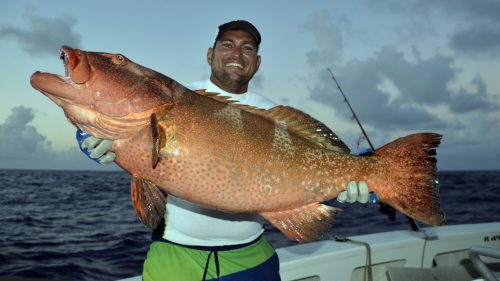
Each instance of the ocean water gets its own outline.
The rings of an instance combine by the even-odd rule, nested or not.
[[[136,218],[130,199],[129,190],[130,176],[123,172],[71,171],[15,170],[0,170],[0,276],[16,276],[62,280],[113,280],[140,275],[143,261],[150,242],[150,232]],[[440,172],[441,200],[449,224],[474,223],[500,221],[500,171]],[[404,229],[409,228],[405,217],[398,213],[395,221],[390,221],[387,216],[379,212],[377,205],[371,204],[366,205],[356,204],[342,205],[332,201],[331,205],[340,206],[345,210],[337,216],[337,222],[325,239],[335,235],[346,236]],[[266,226],[266,235],[275,248],[295,244],[270,226]]]

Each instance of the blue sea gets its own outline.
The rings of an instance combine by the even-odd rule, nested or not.
[[[0,276],[15,276],[61,280],[113,280],[140,275],[142,266],[150,241],[150,232],[136,218],[131,202],[129,188],[130,176],[123,172],[77,171],[9,170],[0,170]],[[500,221],[500,171],[482,171],[465,172],[439,172],[441,200],[449,224],[474,223]],[[347,236],[385,231],[408,229],[407,219],[399,213],[394,221],[390,221],[387,216],[379,212],[377,204],[341,206],[344,210],[337,217],[337,223],[326,238],[336,235]],[[272,227],[266,225],[266,235],[275,248],[295,244]],[[341,205],[333,201],[329,204],[339,206]]]

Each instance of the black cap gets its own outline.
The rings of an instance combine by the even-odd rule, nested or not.
[[[253,26],[250,22],[243,20],[236,20],[223,24],[218,27],[219,30],[215,40],[216,41],[221,37],[223,33],[229,30],[238,29],[242,29],[246,31],[251,34],[255,41],[257,45],[258,46],[259,46],[261,42],[261,38],[260,34],[254,25]]]

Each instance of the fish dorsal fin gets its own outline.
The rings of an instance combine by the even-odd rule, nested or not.
[[[282,123],[286,125],[288,130],[296,133],[322,148],[339,152],[349,153],[350,151],[347,145],[332,131],[324,124],[318,120],[299,110],[288,106],[283,106],[279,105],[268,110],[261,110],[261,109],[250,111],[252,112]]]
[[[287,106],[277,106],[267,110],[247,105],[237,104],[236,101],[230,99],[217,93],[207,92],[204,90],[196,90],[195,92],[213,99],[241,109],[242,110],[252,113],[285,125],[289,131],[293,132],[305,138],[320,147],[334,151],[348,153],[350,153],[350,150],[346,144],[330,129],[323,123],[309,115],[295,108]]]
[[[208,92],[204,89],[199,89],[201,90],[195,90],[194,92],[201,95],[208,97],[223,103],[234,105],[235,101],[236,102],[238,101],[232,100],[231,101],[230,97],[224,96],[218,93],[214,92]]]

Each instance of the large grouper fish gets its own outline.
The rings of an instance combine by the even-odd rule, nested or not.
[[[135,210],[142,223],[153,229],[160,223],[164,213],[165,196],[169,194],[198,205],[230,213],[258,213],[292,239],[302,242],[315,241],[333,225],[336,208],[320,203],[336,197],[347,185],[349,181],[365,181],[370,189],[384,202],[406,215],[430,225],[443,225],[446,217],[440,207],[436,163],[436,149],[442,136],[434,133],[419,133],[400,138],[378,149],[370,156],[355,156],[350,154],[347,146],[324,124],[299,110],[285,106],[279,106],[266,110],[237,104],[215,93],[189,90],[169,77],[137,64],[120,54],[90,52],[63,46],[60,54],[65,66],[66,76],[36,72],[31,77],[31,85],[61,107],[69,121],[82,130],[100,138],[115,140],[112,149],[116,156],[115,163],[132,175],[131,195]]]

